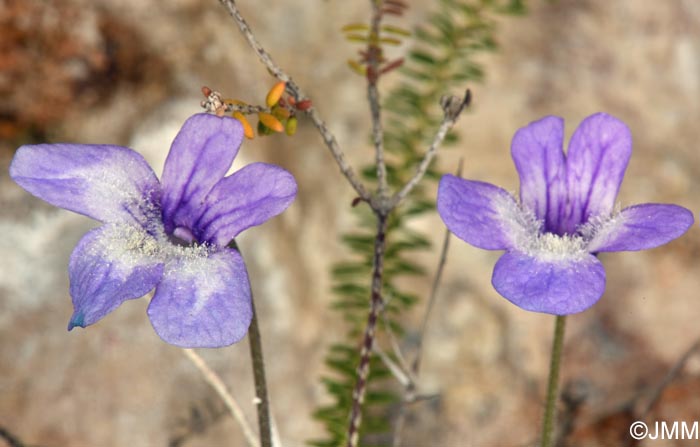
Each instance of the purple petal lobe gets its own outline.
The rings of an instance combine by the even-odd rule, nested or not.
[[[557,233],[561,233],[560,225],[565,211],[566,199],[566,176],[565,159],[563,151],[563,137],[564,123],[562,118],[550,116],[534,122],[516,132],[511,145],[511,153],[520,177],[520,198],[523,206],[533,211],[536,217],[544,222],[544,230]]]
[[[163,218],[167,233],[171,235],[175,227],[183,227],[192,229],[195,222],[203,212],[202,203],[214,185],[221,180],[230,167],[237,153],[243,137],[242,125],[236,119],[205,114],[197,114],[187,120],[173,142],[170,152],[165,163],[161,182],[163,186]]]
[[[558,315],[565,315],[580,312],[591,306],[602,296],[605,286],[605,272],[601,263],[591,254],[582,259],[558,260],[542,260],[517,252],[507,252],[498,261],[493,271],[492,283],[495,289],[503,296],[517,306],[526,310]]]
[[[18,149],[10,167],[10,176],[22,187],[32,194],[56,206],[80,213],[103,222],[120,223],[136,223],[143,225],[154,216],[159,216],[160,185],[153,171],[141,155],[130,149],[118,146],[67,144],[42,144],[23,146]]]
[[[567,178],[571,210],[567,219],[566,232],[573,232],[578,225],[587,221],[593,216],[608,215],[612,212],[616,197],[632,152],[632,141],[629,129],[622,121],[603,113],[598,113],[587,118],[580,124],[571,139],[567,156]]]
[[[680,206],[668,204],[643,204],[626,208],[610,220],[601,224],[598,228],[594,228],[595,232],[588,246],[589,252],[634,251],[653,248],[667,243],[681,236],[691,227],[694,221],[692,212]]]
[[[204,206],[206,210],[196,225],[200,240],[209,242],[219,246],[224,246],[243,230],[262,223],[284,211],[295,199],[297,186],[293,176],[285,170],[277,166],[263,163],[254,163],[246,166],[218,183],[206,198]]]
[[[225,249],[205,256],[184,256],[171,260],[166,266],[163,279],[158,286],[148,309],[149,318],[156,332],[164,341],[177,346],[189,348],[200,347],[223,347],[239,341],[246,335],[252,316],[251,294],[248,277],[242,257],[236,250]]]
[[[76,326],[84,327],[93,324],[119,306],[123,301],[141,297],[153,289],[162,276],[163,266],[152,254],[156,249],[156,241],[139,226],[107,224],[88,232],[80,241],[72,253],[69,264],[70,290],[74,307],[74,313],[68,326],[69,330]]]
[[[517,208],[517,204],[511,195],[503,189],[487,183],[467,180],[448,174],[442,177],[439,185],[437,201],[437,210],[448,229],[461,239],[479,248],[492,250],[507,249],[513,247],[514,242],[513,238],[517,232],[513,227],[518,225],[510,217]]]

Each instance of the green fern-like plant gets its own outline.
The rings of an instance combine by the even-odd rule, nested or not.
[[[390,187],[398,188],[411,178],[442,118],[438,104],[441,94],[456,90],[461,93],[468,83],[483,80],[484,72],[475,59],[478,54],[496,49],[493,15],[497,13],[519,14],[525,11],[522,0],[440,0],[437,10],[413,34],[414,40],[400,73],[403,78],[398,86],[387,94],[384,105],[384,141],[387,154],[387,170]],[[312,441],[311,445],[319,447],[336,447],[344,444],[359,359],[359,344],[367,320],[376,222],[374,215],[365,207],[355,207],[358,223],[357,230],[342,236],[342,241],[351,253],[351,259],[336,263],[332,268],[334,300],[333,306],[347,323],[347,341],[331,345],[325,362],[331,373],[321,379],[333,403],[318,408],[313,416],[326,427],[326,438]],[[419,300],[417,295],[401,286],[401,278],[426,276],[424,269],[416,260],[431,247],[427,236],[410,229],[409,221],[436,209],[432,197],[427,197],[425,185],[418,185],[389,219],[386,240],[384,279],[385,318],[380,320],[378,335],[380,339],[389,326],[398,335],[402,334],[401,315]],[[390,417],[391,407],[399,402],[395,382],[390,380],[390,372],[377,356],[372,356],[367,393],[363,406],[363,420],[360,433],[362,445],[389,445]],[[371,182],[376,181],[376,167],[372,165],[362,169],[363,178]],[[432,165],[425,177],[435,182],[440,176]],[[444,143],[455,144],[457,136],[450,133]]]

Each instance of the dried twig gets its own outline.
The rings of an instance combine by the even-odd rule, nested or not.
[[[658,401],[666,388],[679,374],[689,359],[700,350],[700,340],[696,340],[693,344],[672,367],[660,383],[654,388],[648,401],[639,412],[638,416],[640,420],[646,417],[651,410]]]
[[[257,40],[247,23],[241,15],[234,0],[219,0],[233,18],[242,33],[261,61],[265,65],[272,75],[281,81],[286,82],[286,89],[298,102],[308,97],[286,72],[275,63],[270,55]],[[306,114],[313,122],[342,172],[361,199],[369,203],[371,201],[371,197],[351,166],[347,162],[344,155],[335,138],[317,112],[313,106],[306,110]]]
[[[247,443],[251,447],[259,447],[259,443],[257,437],[248,423],[240,406],[230,393],[221,379],[193,349],[183,349],[184,353],[188,358],[198,369],[207,383],[209,383],[223,401],[233,417],[238,423],[242,430]]]
[[[437,149],[441,144],[448,132],[455,124],[463,109],[469,105],[471,101],[471,94],[470,90],[466,90],[464,98],[460,98],[455,96],[443,97],[441,104],[444,114],[443,120],[431,144],[418,167],[414,176],[405,184],[401,190],[394,195],[389,203],[390,210],[400,203],[421,180],[428,168],[436,153]]]
[[[413,362],[411,366],[411,371],[414,376],[418,375],[422,358],[422,352],[424,340],[430,315],[435,303],[439,286],[441,282],[442,276],[446,262],[451,232],[446,228],[444,236],[438,264],[432,285],[425,313],[424,313],[416,349],[416,354]],[[461,177],[463,169],[463,159],[460,158],[456,172],[456,176]]]
[[[425,313],[424,313],[418,340],[415,357],[411,365],[409,372],[412,381],[405,385],[404,394],[397,418],[395,422],[393,436],[393,447],[400,447],[402,442],[401,434],[405,423],[406,413],[406,405],[416,400],[416,381],[419,374],[422,357],[423,344],[430,315],[435,303],[439,286],[440,285],[449,247],[449,243],[451,232],[446,229],[434,279],[432,285]],[[457,177],[461,176],[463,168],[463,159],[460,159],[456,173]]]
[[[444,115],[442,123],[415,174],[404,187],[390,198],[386,196],[387,184],[383,145],[383,132],[381,124],[380,103],[376,82],[378,75],[378,60],[370,57],[368,61],[368,96],[372,117],[374,142],[376,153],[377,173],[379,185],[376,197],[372,197],[346,160],[337,142],[313,106],[305,111],[316,127],[339,167],[341,171],[362,200],[368,203],[377,218],[377,228],[372,279],[370,312],[364,334],[353,399],[347,435],[347,446],[355,447],[359,440],[359,429],[361,421],[361,409],[366,390],[370,359],[373,349],[377,319],[383,307],[382,292],[384,257],[388,216],[421,180],[447,133],[455,124],[462,110],[469,104],[471,96],[468,90],[463,98],[450,96],[440,100]],[[285,71],[280,68],[257,40],[238,9],[235,0],[219,0],[233,18],[242,33],[261,61],[275,78],[286,83],[286,89],[297,101],[307,100],[307,96]],[[373,1],[372,31],[378,35],[382,12],[379,8],[381,2]],[[377,51],[369,41],[368,52]]]

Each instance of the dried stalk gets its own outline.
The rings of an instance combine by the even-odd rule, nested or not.
[[[241,408],[230,393],[221,379],[193,349],[183,349],[183,352],[188,358],[198,369],[207,383],[212,387],[222,400],[235,420],[237,421],[241,428],[247,443],[249,447],[259,447],[259,442],[256,436],[245,417]]]
[[[346,440],[348,447],[357,447],[359,440],[359,430],[362,418],[361,407],[364,401],[370,368],[370,361],[374,343],[376,326],[379,315],[383,306],[382,293],[384,258],[386,242],[387,215],[377,214],[378,221],[374,255],[371,294],[371,304],[367,324],[365,329],[360,357],[360,361],[357,371],[357,381],[352,396],[353,400]]]
[[[286,82],[286,88],[295,98],[297,102],[309,98],[293,80],[290,76],[275,63],[270,55],[257,40],[249,26],[240,13],[234,0],[218,0],[227,9],[248,42],[258,56],[259,60],[265,65],[272,75],[281,81]],[[305,111],[318,130],[325,144],[330,151],[341,171],[361,199],[369,203],[371,197],[351,166],[347,162],[343,153],[339,146],[335,137],[330,131],[313,106]]]

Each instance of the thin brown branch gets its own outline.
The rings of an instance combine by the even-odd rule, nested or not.
[[[352,397],[352,406],[346,439],[347,447],[357,447],[359,440],[359,433],[362,417],[362,405],[364,400],[370,368],[370,361],[374,345],[377,320],[383,306],[382,293],[384,258],[386,242],[387,216],[377,212],[377,233],[375,238],[370,310],[364,334],[360,357],[360,361],[357,371],[357,380]]]
[[[441,282],[442,276],[446,262],[451,234],[451,232],[446,228],[444,236],[438,264],[432,285],[425,313],[424,313],[416,349],[416,354],[413,362],[411,366],[411,373],[416,377],[419,373],[422,356],[423,344],[430,316],[436,300],[439,287]],[[460,158],[456,172],[456,176],[461,177],[463,169],[463,159]]]
[[[389,209],[396,207],[411,191],[420,181],[426,172],[436,153],[438,148],[442,143],[447,134],[455,124],[464,108],[470,104],[471,98],[471,94],[470,90],[466,90],[464,98],[460,98],[455,96],[445,97],[441,100],[444,115],[440,126],[434,137],[432,142],[417,169],[414,175],[391,199],[389,203]]]
[[[381,114],[380,97],[377,84],[380,76],[379,69],[379,60],[382,54],[382,50],[378,43],[381,23],[383,15],[381,11],[381,2],[374,0],[370,0],[372,12],[367,49],[368,60],[367,75],[367,93],[371,116],[373,141],[375,149],[376,163],[378,186],[377,194],[380,199],[384,198],[388,187],[387,180],[387,172],[384,158],[383,135],[383,130],[381,118]]]
[[[402,400],[394,427],[393,438],[393,447],[400,447],[402,443],[402,431],[405,424],[406,413],[408,404],[416,400],[416,384],[418,375],[419,375],[425,336],[430,315],[435,303],[439,286],[441,282],[442,276],[446,262],[451,232],[446,229],[434,279],[432,284],[427,306],[423,318],[419,334],[415,356],[408,374],[412,380],[405,386],[403,399]],[[456,173],[457,177],[461,176],[463,168],[463,159],[460,159]]]
[[[647,416],[654,406],[657,403],[666,387],[678,376],[689,359],[700,350],[700,340],[696,340],[693,344],[680,358],[669,371],[661,382],[654,388],[648,401],[638,413],[640,420]]]
[[[285,82],[287,91],[293,95],[297,102],[308,99],[308,97],[287,73],[275,63],[271,56],[258,41],[238,9],[234,0],[219,0],[232,17],[249,44],[255,52],[259,59],[278,80]],[[347,161],[334,136],[317,112],[315,107],[311,106],[305,112],[317,129],[343,174],[360,197],[369,204],[372,198],[363,184]]]
[[[194,350],[188,349],[183,349],[184,353],[188,358],[198,369],[207,383],[212,387],[222,400],[231,414],[238,423],[242,430],[248,446],[253,447],[259,447],[259,443],[257,437],[248,423],[240,406],[230,393],[221,379]]]

